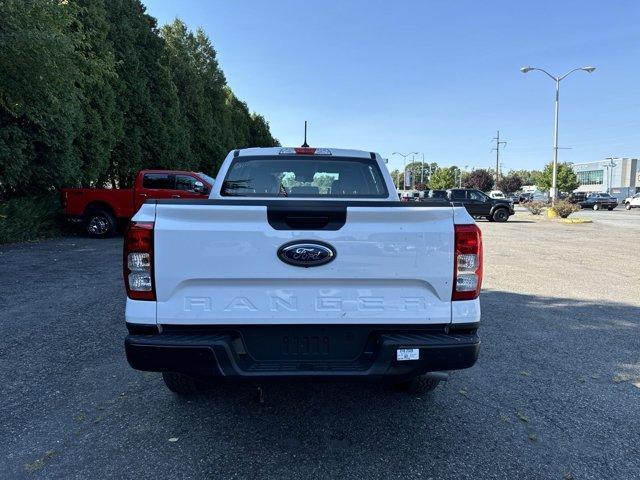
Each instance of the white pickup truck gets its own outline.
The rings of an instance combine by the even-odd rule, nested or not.
[[[377,153],[353,150],[275,147],[232,150],[221,167],[208,200],[149,200],[133,218],[124,240],[124,275],[127,294],[126,322],[129,333],[125,341],[127,360],[134,369],[161,372],[169,390],[186,396],[222,380],[311,379],[325,378],[387,380],[403,390],[431,390],[452,370],[472,367],[479,352],[480,291],[482,278],[482,234],[464,207],[440,200],[421,203],[400,202],[384,162]]]

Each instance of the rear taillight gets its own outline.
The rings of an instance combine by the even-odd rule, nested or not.
[[[471,300],[477,298],[480,292],[483,273],[482,242],[482,237],[480,229],[474,224],[470,225],[455,225],[454,279],[453,284],[452,300]]]
[[[123,259],[124,263],[123,268],[125,285],[128,297],[135,300],[156,300],[153,270],[153,234],[154,222],[131,222],[128,227],[125,235],[124,244]]]

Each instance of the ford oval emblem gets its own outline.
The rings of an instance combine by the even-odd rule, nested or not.
[[[290,265],[302,267],[311,267],[323,265],[332,261],[336,256],[336,250],[330,245],[322,242],[314,241],[295,241],[282,245],[277,252],[279,259]]]

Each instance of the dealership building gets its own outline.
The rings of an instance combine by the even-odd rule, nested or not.
[[[580,185],[575,191],[578,192],[607,192],[621,200],[640,191],[640,179],[639,160],[635,158],[608,158],[604,160],[592,162],[571,164]]]

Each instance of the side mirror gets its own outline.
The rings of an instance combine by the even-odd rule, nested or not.
[[[199,181],[195,181],[194,184],[194,192],[201,194],[204,194],[205,190],[205,188],[203,182]]]

